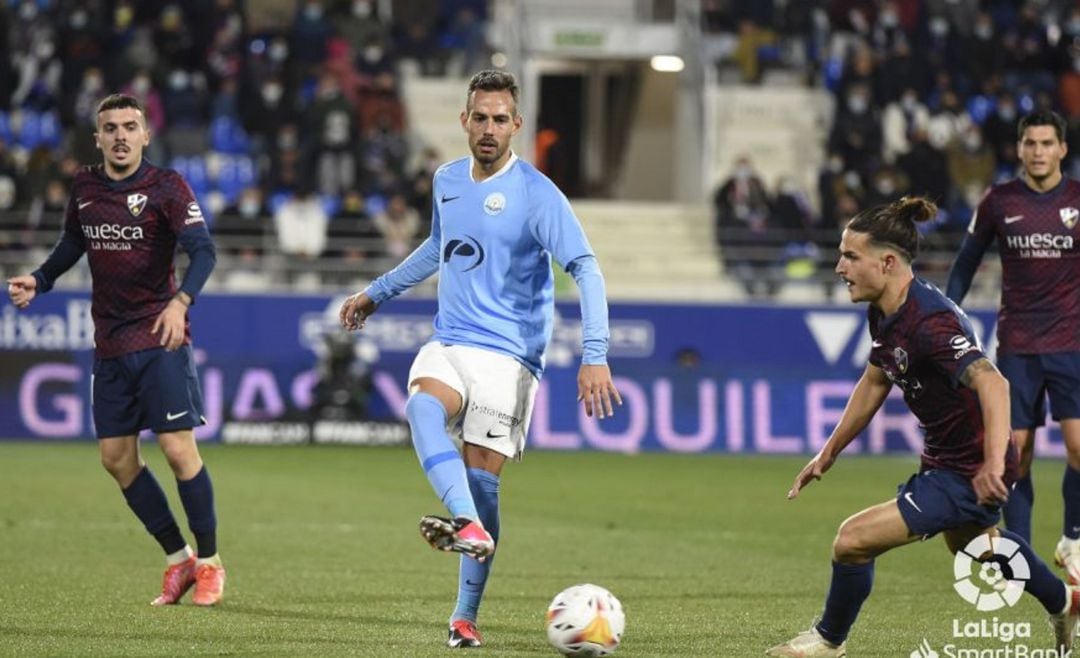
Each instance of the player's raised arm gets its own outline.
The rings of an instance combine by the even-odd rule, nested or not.
[[[797,497],[802,488],[814,480],[819,480],[831,467],[844,448],[862,432],[884,402],[892,385],[882,369],[869,363],[863,374],[857,383],[837,425],[824,446],[797,475],[788,494],[789,500]]]
[[[975,391],[978,396],[982,414],[984,429],[983,449],[984,461],[972,482],[981,505],[1000,505],[1008,499],[1008,488],[1003,481],[1007,452],[1010,448],[1010,410],[1008,382],[988,359],[984,357],[970,363],[960,376],[960,380],[963,385]]]

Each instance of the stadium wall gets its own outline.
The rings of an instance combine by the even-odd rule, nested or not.
[[[798,307],[612,304],[610,362],[625,403],[614,418],[598,421],[586,417],[575,399],[580,337],[578,306],[558,304],[559,317],[529,436],[530,449],[759,453],[804,453],[816,451],[827,438],[864,366],[870,343],[863,310],[857,307]],[[320,352],[335,329],[340,299],[327,296],[205,296],[191,309],[192,323],[208,423],[197,431],[199,440],[261,443],[309,441],[318,438],[303,429],[311,406]],[[88,439],[93,436],[90,408],[93,327],[86,294],[57,292],[38,298],[27,312],[7,305],[0,312],[0,438],[44,440]],[[367,416],[374,424],[331,432],[324,440],[349,442],[353,432],[363,433],[358,443],[393,443],[408,440],[402,425],[407,370],[416,351],[430,336],[434,301],[401,299],[383,308],[356,337],[355,355],[370,377]],[[894,390],[884,409],[849,450],[862,453],[912,452],[921,446],[919,424],[905,409],[898,390]],[[1036,450],[1043,457],[1064,454],[1059,430],[1038,432]],[[972,314],[989,354],[994,350],[992,311]]]

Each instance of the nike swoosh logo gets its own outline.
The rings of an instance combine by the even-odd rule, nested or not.
[[[457,196],[448,197],[444,195],[440,198],[442,203],[446,203],[457,199],[461,197],[459,196],[461,195]]]
[[[875,340],[871,343],[872,348],[877,348],[882,346],[882,342]]]
[[[78,202],[78,209],[82,209],[90,205],[95,202],[92,200],[90,201],[82,202]]]
[[[482,586],[485,583],[481,582],[475,582],[470,579],[467,578],[465,582],[466,585],[476,587]]]
[[[188,411],[184,411],[179,413],[173,414],[175,413],[167,413],[166,418],[167,421],[172,421],[180,418],[188,414]]]
[[[914,502],[913,497],[911,492],[904,493],[904,499],[915,508],[918,512],[922,513],[924,511]]]
[[[1011,224],[1021,220],[1024,218],[1024,215],[1018,215],[1014,216],[1006,216],[1004,219],[1005,224]]]
[[[503,438],[509,435],[507,434],[492,434],[492,430],[488,430],[486,434],[487,438]]]

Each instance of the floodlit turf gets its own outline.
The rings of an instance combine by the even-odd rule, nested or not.
[[[159,610],[147,605],[157,592],[163,560],[99,465],[94,444],[42,445],[0,442],[0,654],[65,655],[184,655],[207,654],[446,656],[445,630],[456,587],[456,557],[431,551],[420,539],[415,522],[440,509],[410,451],[404,449],[203,447],[216,487],[220,527],[219,544],[229,572],[225,601],[215,609],[198,609],[188,603]],[[570,584],[591,581],[613,590],[628,614],[622,656],[751,656],[807,627],[820,609],[829,577],[829,546],[837,525],[850,513],[887,498],[916,465],[913,458],[848,458],[794,503],[783,497],[802,459],[710,456],[568,454],[531,452],[523,464],[509,466],[503,485],[503,537],[480,621],[488,646],[475,654],[499,656],[552,655],[543,631],[543,613],[554,594]],[[953,639],[953,620],[1031,622],[1030,647],[1048,647],[1051,638],[1040,606],[1028,597],[1013,609],[981,614],[952,591],[952,561],[940,539],[892,552],[878,561],[875,589],[849,642],[849,656],[911,656],[924,639],[944,657],[947,642],[966,648],[1003,648],[1001,641]],[[1062,461],[1036,465],[1036,547],[1046,557],[1058,535]],[[154,443],[144,450],[185,526],[173,483]]]

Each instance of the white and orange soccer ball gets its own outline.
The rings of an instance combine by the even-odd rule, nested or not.
[[[625,629],[625,617],[621,603],[611,592],[604,588],[593,584],[582,584],[567,588],[555,596],[547,611],[546,620],[548,638],[553,647],[566,656],[585,657],[608,656],[618,647]]]

